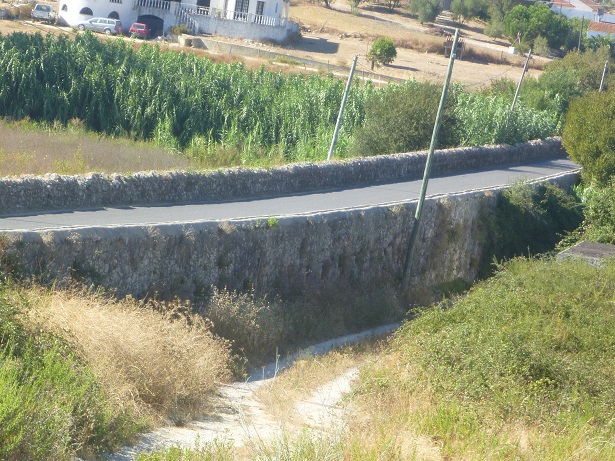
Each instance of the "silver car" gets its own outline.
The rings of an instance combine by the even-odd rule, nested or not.
[[[80,31],[89,30],[104,33],[108,35],[121,35],[123,31],[122,24],[120,20],[109,18],[92,18],[88,20],[80,23],[76,26]]]

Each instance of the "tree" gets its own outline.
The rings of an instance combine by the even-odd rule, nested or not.
[[[583,174],[588,175],[590,179],[605,186],[615,178],[615,132],[613,128],[615,121],[615,90],[603,93],[594,92],[572,101],[565,122],[562,139],[563,145],[572,159],[583,167]]]
[[[462,23],[468,19],[478,18],[484,20],[488,19],[488,10],[489,4],[484,0],[453,0],[451,4],[451,11],[456,18],[460,19]]]
[[[439,0],[412,0],[409,6],[410,11],[418,15],[419,22],[422,24],[425,22],[433,22],[442,10],[442,6]]]
[[[353,149],[355,155],[364,156],[414,151],[427,148],[430,143],[442,90],[441,86],[428,83],[421,83],[411,80],[402,85],[390,85],[372,96],[367,102],[365,111],[366,115],[362,126],[355,134]],[[454,115],[451,109],[454,104],[454,94],[450,94],[444,113],[437,146],[446,147],[457,144]]]
[[[355,15],[358,14],[359,6],[359,4],[364,0],[349,0],[349,1],[351,8],[351,13]]]
[[[567,20],[564,16],[559,16],[555,13],[545,4],[527,6],[517,5],[508,13],[504,17],[503,25],[504,27],[504,35],[513,42],[520,38],[522,43],[527,44],[533,44],[538,35],[546,38],[550,47],[554,48],[558,48],[566,44],[569,40],[572,30]]]
[[[399,7],[401,3],[401,0],[385,0],[385,2],[390,10],[392,10],[395,8]]]
[[[373,68],[375,63],[378,63],[384,65],[390,64],[393,61],[397,54],[395,45],[391,39],[384,37],[380,37],[375,41],[370,50],[368,54],[368,60],[370,60]]]

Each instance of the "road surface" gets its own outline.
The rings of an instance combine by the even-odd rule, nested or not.
[[[421,188],[421,179],[405,182],[348,189],[338,189],[297,195],[249,199],[220,203],[202,203],[136,206],[130,206],[20,214],[0,214],[0,231],[32,231],[90,227],[140,226],[166,223],[216,221],[250,218],[296,215],[397,203],[418,199]],[[521,180],[531,180],[578,170],[579,166],[566,159],[555,159],[526,165],[502,167],[489,170],[460,173],[456,175],[430,179],[427,196],[446,194],[506,185]]]

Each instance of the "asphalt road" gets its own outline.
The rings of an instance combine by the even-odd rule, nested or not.
[[[27,231],[69,228],[129,226],[151,225],[164,223],[195,222],[308,214],[327,211],[390,204],[418,199],[422,180],[340,190],[332,190],[298,195],[251,199],[220,203],[200,203],[117,207],[21,214],[0,215],[0,231]],[[568,160],[558,159],[519,166],[503,167],[490,170],[461,173],[457,175],[430,179],[427,195],[438,195],[506,185],[521,180],[531,180],[576,170],[579,166]]]

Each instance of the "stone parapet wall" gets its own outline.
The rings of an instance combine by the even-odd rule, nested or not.
[[[303,163],[268,169],[227,169],[204,172],[147,172],[130,175],[109,174],[92,174],[81,176],[64,176],[55,174],[0,179],[0,213],[14,213],[41,210],[68,209],[145,204],[219,201],[270,195],[282,195],[382,183],[387,183],[422,178],[427,152],[412,153],[373,157],[356,158],[351,160],[317,163]],[[435,152],[432,175],[440,175],[467,170],[485,168],[496,165],[517,164],[543,159],[565,157],[560,140],[555,138],[542,141],[536,141],[509,146],[495,146],[449,149]]]
[[[51,280],[79,279],[114,290],[121,296],[129,294],[139,298],[156,293],[163,297],[179,296],[189,298],[214,286],[240,291],[253,290],[259,294],[290,295],[303,292],[316,296],[338,287],[390,283],[400,279],[417,201],[392,205],[306,215],[281,217],[275,220],[249,219],[150,226],[74,229],[34,232],[5,232],[3,238],[4,256],[26,271],[44,275]],[[427,199],[411,267],[412,285],[428,288],[458,279],[472,281],[488,261],[488,219],[496,205],[500,187],[486,190],[466,192]],[[571,186],[578,178],[578,173],[567,173],[551,179],[563,186]]]

